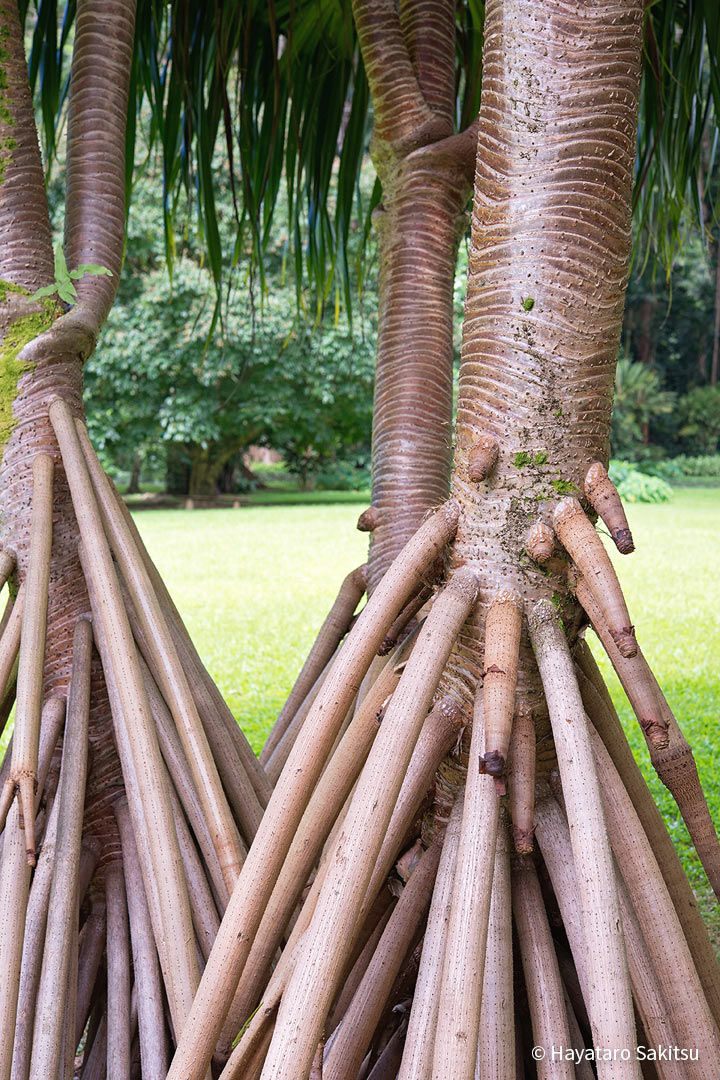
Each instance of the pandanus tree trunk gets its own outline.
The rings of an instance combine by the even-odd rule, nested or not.
[[[385,573],[334,659],[323,627],[323,667],[223,919],[169,1073],[172,1080],[202,1078],[216,1044],[242,1034],[222,1076],[279,1080],[313,1076],[396,1075],[399,1042],[406,1038],[399,1074],[404,1080],[487,1077],[516,1074],[516,1046],[535,1041],[548,1056],[537,1075],[573,1075],[568,1061],[554,1069],[550,1051],[579,1039],[596,1048],[599,1078],[640,1078],[637,1044],[673,1034],[675,1045],[704,1047],[684,1075],[710,1078],[718,1052],[718,966],[673,854],[660,840],[649,794],[628,766],[626,741],[580,636],[590,618],[622,677],[660,773],[674,793],[712,880],[720,852],[687,745],[638,648],[633,625],[610,560],[592,522],[600,514],[621,553],[633,551],[627,520],[606,472],[612,390],[628,270],[643,5],[637,0],[551,0],[541,5],[495,0],[488,4],[473,224],[451,498],[415,532]],[[429,568],[444,548],[447,569],[424,623],[389,661],[346,727],[359,683],[390,630],[423,592]],[[467,725],[460,750],[443,760],[417,841],[422,796],[408,791],[430,732],[447,709]],[[555,833],[543,827],[541,846],[574,956],[570,971],[549,919],[533,865],[533,826],[548,821],[548,799],[560,821]],[[371,28],[398,76],[387,95],[403,102],[408,86],[392,6],[381,4]],[[437,874],[436,895],[407,926],[419,886],[407,895],[401,884],[413,872]],[[377,975],[383,1005],[371,1000],[366,977],[405,949],[393,987]],[[360,737],[365,702],[392,670],[379,692],[378,729]],[[512,956],[509,891],[519,934],[524,978],[508,971]],[[668,956],[690,990],[685,1011],[666,982]],[[267,911],[284,912],[286,944],[272,974],[268,963],[283,931],[263,918]],[[417,938],[423,936],[417,997],[405,1023]],[[383,882],[408,842],[393,879],[399,902],[390,915]],[[507,798],[518,860],[508,873]],[[529,1004],[533,1030],[515,1038]],[[316,865],[298,918],[289,917]],[[506,1006],[514,984],[522,988],[518,1010]],[[352,1047],[350,1073],[335,1047]],[[443,854],[436,857],[449,818]],[[637,1032],[634,1005],[645,1027]]]
[[[372,505],[359,516],[358,528],[371,534],[365,585],[370,596],[390,565],[422,521],[424,515],[447,498],[450,477],[453,380],[453,286],[459,241],[464,231],[474,169],[477,123],[454,135],[455,81],[455,4],[450,0],[404,0],[399,9],[383,0],[353,0],[353,14],[370,87],[374,118],[371,152],[384,197],[374,213],[380,269],[378,287],[378,335],[372,433]],[[306,664],[264,745],[259,760],[268,766],[300,705],[324,667],[315,656],[315,665]],[[336,646],[348,625],[351,609],[335,640]]]
[[[77,1046],[89,1020],[83,1068],[91,1075],[130,1076],[133,1018],[137,1016],[143,1076],[161,1078],[167,1070],[165,1006],[175,1035],[183,1030],[207,952],[270,792],[268,781],[203,667],[121,501],[100,468],[82,421],[82,363],[89,356],[113,301],[121,269],[125,223],[125,127],[134,35],[135,0],[79,0],[75,30],[67,145],[67,180],[64,255],[71,271],[78,268],[77,301],[65,315],[53,298],[31,295],[54,284],[55,272],[47,203],[17,4],[4,0],[0,5],[0,342],[2,350],[0,501],[2,582],[10,578],[11,593],[0,642],[4,721],[16,693],[15,730],[2,770],[0,904],[0,1078],[72,1077]],[[105,268],[104,274],[84,274],[83,265]],[[96,911],[107,912],[99,930]],[[41,847],[41,865],[31,873]]]

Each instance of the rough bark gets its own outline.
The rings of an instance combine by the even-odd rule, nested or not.
[[[378,338],[373,419],[372,499],[376,514],[369,559],[369,592],[373,589],[421,521],[424,513],[447,497],[451,454],[452,370],[452,292],[457,251],[471,189],[475,130],[453,136],[454,64],[454,5],[445,0],[404,0],[399,9],[385,0],[354,0],[353,11],[373,102],[374,124],[371,151],[384,196],[375,213],[379,249]]]

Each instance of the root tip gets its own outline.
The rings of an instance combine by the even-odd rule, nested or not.
[[[471,481],[477,483],[484,481],[496,465],[499,453],[499,447],[497,441],[491,436],[486,435],[479,438],[471,448],[468,457],[468,476]]]
[[[479,760],[479,772],[500,780],[504,777],[505,771],[505,760],[504,755],[499,751],[493,750],[485,753]]]
[[[371,506],[364,511],[359,516],[356,527],[358,531],[365,532],[372,532],[377,528],[380,523],[380,517],[378,508]]]
[[[532,854],[534,847],[533,830],[513,826],[512,830],[513,842],[515,850],[518,855],[528,855]]]
[[[613,532],[612,537],[618,551],[622,554],[629,554],[636,550],[631,532],[629,528],[620,528]]]

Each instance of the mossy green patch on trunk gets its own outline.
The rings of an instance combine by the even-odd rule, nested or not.
[[[8,441],[17,422],[13,410],[13,405],[18,393],[18,384],[21,376],[31,369],[33,365],[19,358],[23,348],[48,328],[56,318],[57,306],[51,298],[33,302],[30,309],[7,322],[0,341],[0,454]],[[30,298],[30,293],[19,286],[0,279],[0,319],[2,319],[3,309],[12,295]]]

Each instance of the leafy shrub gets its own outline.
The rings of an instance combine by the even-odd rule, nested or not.
[[[663,388],[662,377],[657,371],[646,364],[622,358],[618,361],[616,370],[615,393],[611,430],[612,452],[634,457],[647,440],[649,424],[654,418],[671,413],[675,405],[676,397],[674,393]]]
[[[316,478],[316,486],[318,490],[357,491],[369,489],[371,481],[369,463],[364,457],[355,461],[336,461],[328,463],[319,469]]]
[[[680,435],[689,448],[701,455],[716,455],[720,442],[720,385],[695,387],[680,401],[680,412],[683,424],[680,430]]]
[[[657,503],[669,501],[673,494],[672,489],[666,481],[658,476],[652,476],[640,471],[634,463],[620,460],[610,462],[609,474],[622,499],[627,502]]]

